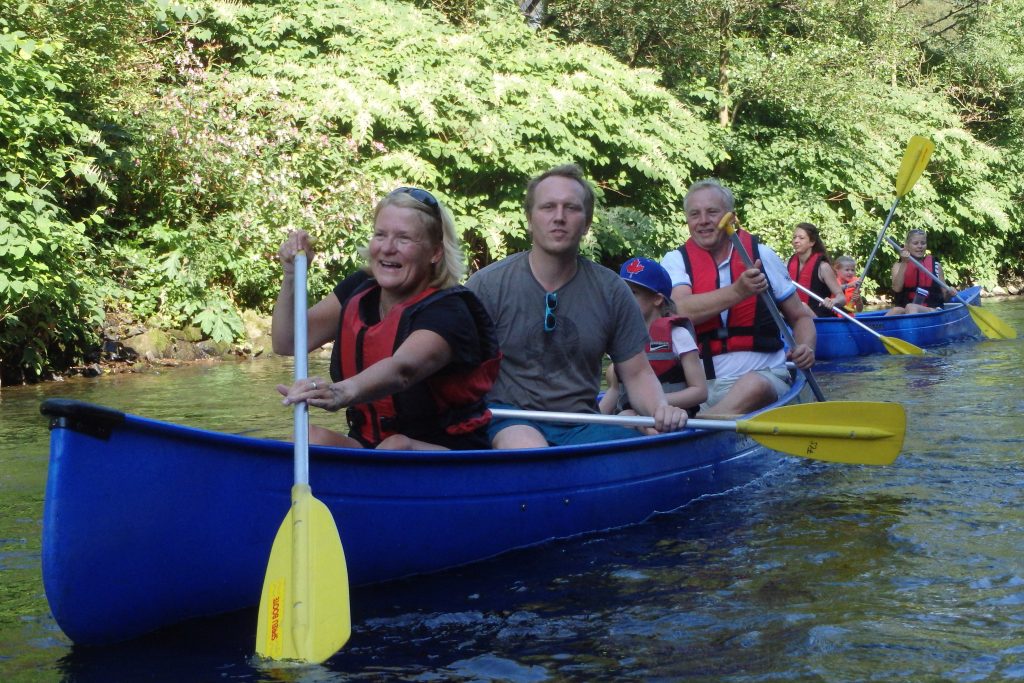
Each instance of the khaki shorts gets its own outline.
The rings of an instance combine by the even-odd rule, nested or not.
[[[708,380],[708,400],[700,406],[700,411],[706,411],[712,406],[721,401],[740,377],[725,378]],[[755,371],[760,375],[766,378],[771,384],[775,391],[777,399],[788,391],[792,384],[792,377],[788,369],[784,367],[774,368]]]

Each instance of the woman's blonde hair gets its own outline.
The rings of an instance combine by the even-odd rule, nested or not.
[[[466,271],[465,261],[451,212],[429,192],[420,188],[408,187],[400,187],[385,196],[374,208],[374,223],[384,207],[393,206],[415,210],[420,217],[421,225],[432,245],[440,244],[442,248],[440,260],[432,265],[432,276],[427,286],[439,289],[445,289],[459,284]],[[359,254],[368,260],[368,247],[359,248]],[[369,265],[364,268],[369,272]]]

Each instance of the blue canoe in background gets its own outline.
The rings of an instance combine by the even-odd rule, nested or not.
[[[964,304],[953,300],[940,309],[926,313],[885,316],[885,311],[869,311],[856,314],[856,319],[881,335],[902,340],[919,347],[935,346],[963,340],[981,338],[982,334]],[[887,350],[879,339],[856,325],[838,316],[814,318],[817,335],[816,354],[817,360],[827,360],[874,354],[887,354]],[[964,300],[976,305],[980,302],[981,286],[975,286],[960,292]]]
[[[51,450],[44,508],[42,558],[44,587],[54,618],[66,635],[78,644],[100,644],[126,640],[190,618],[238,610],[258,604],[272,541],[289,506],[293,472],[292,443],[207,431],[144,418],[88,403],[57,399],[44,402],[40,410],[50,418]],[[341,534],[352,584],[367,584],[458,566],[550,540],[642,522],[654,513],[674,510],[700,496],[724,491],[760,476],[785,457],[736,432],[687,430],[677,433],[580,446],[515,451],[403,452],[311,447],[310,481],[314,495],[331,509]],[[791,391],[771,408],[798,401],[803,382],[799,377]]]

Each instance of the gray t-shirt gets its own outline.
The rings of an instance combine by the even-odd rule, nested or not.
[[[511,404],[521,409],[569,412],[597,412],[596,398],[600,388],[603,355],[608,354],[614,363],[624,361],[646,350],[648,331],[636,302],[628,287],[616,273],[579,256],[577,274],[557,294],[554,329],[548,333],[544,329],[546,291],[533,276],[526,251],[510,256],[475,273],[466,284],[481,300],[494,321],[503,357],[499,378],[487,397],[489,402]]]

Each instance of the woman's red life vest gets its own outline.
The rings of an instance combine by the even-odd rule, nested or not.
[[[819,270],[824,256],[819,252],[813,252],[801,269],[799,261],[799,255],[795,254],[791,257],[787,267],[791,279],[823,298],[831,296],[831,292],[825,282],[821,280]],[[834,313],[826,308],[818,301],[812,298],[806,293],[798,289],[797,294],[802,302],[808,305],[817,316],[830,316]]]
[[[727,326],[722,326],[721,315],[714,315],[696,327],[696,339],[705,368],[706,378],[715,379],[712,356],[735,351],[773,352],[784,348],[780,332],[772,317],[771,313],[758,296],[750,296],[729,309],[727,315]],[[709,251],[697,246],[692,237],[679,249],[691,279],[692,293],[699,294],[714,291],[721,287],[718,274],[718,267]],[[731,253],[729,265],[733,282],[737,281],[747,268],[735,247]],[[757,255],[758,238],[742,229],[735,232],[749,254]]]
[[[466,288],[459,286],[440,290],[429,288],[410,299],[393,306],[383,320],[373,325],[366,324],[360,314],[360,301],[379,286],[371,280],[362,286],[344,303],[335,348],[332,355],[331,376],[335,382],[354,376],[375,363],[391,356],[410,334],[411,318],[418,311],[445,296],[460,296],[473,316],[477,326],[482,363],[470,370],[459,372],[441,372],[401,392],[370,402],[350,406],[347,411],[350,428],[365,444],[376,445],[389,436],[399,434],[428,441],[440,429],[451,435],[471,433],[489,423],[490,414],[483,399],[497,378],[501,357],[492,322],[478,299]]]
[[[920,287],[928,290],[928,295],[923,305],[930,307],[941,307],[945,301],[944,290],[935,279],[923,273],[909,261],[906,266],[903,289],[895,293],[894,300],[894,306],[904,306],[913,301],[917,288]],[[930,253],[918,261],[931,273],[937,275],[938,263]]]

